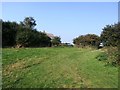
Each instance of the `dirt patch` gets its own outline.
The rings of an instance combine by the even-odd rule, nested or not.
[[[19,61],[13,64],[8,65],[4,68],[3,73],[3,75],[7,75],[12,73],[13,70],[14,72],[14,70],[23,68],[25,65],[25,61]]]
[[[28,63],[28,61],[21,61],[21,60],[13,64],[11,64],[7,66],[4,68],[3,69],[3,75],[13,74],[12,73],[13,71],[18,70],[24,69],[37,65],[42,64],[40,63],[44,62],[44,59],[46,58],[42,58],[38,60],[33,60],[32,62]]]

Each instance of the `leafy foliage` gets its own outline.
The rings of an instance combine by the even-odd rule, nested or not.
[[[108,57],[106,53],[104,52],[105,53],[101,53],[97,56],[96,57],[97,60],[102,61],[108,60]]]
[[[16,40],[18,46],[23,47],[40,47],[51,46],[51,42],[50,41],[51,39],[45,34],[41,32],[39,32],[35,30],[33,30],[26,28],[27,29],[19,30],[18,32]]]
[[[59,46],[61,42],[61,38],[56,36],[56,37],[53,38],[51,42],[52,42],[52,46]]]
[[[86,35],[82,35],[74,39],[73,38],[73,43],[78,46],[98,46],[99,42],[99,36],[98,36],[94,34],[88,34]]]
[[[39,32],[35,29],[34,28],[35,24],[36,25],[34,18],[30,17],[26,17],[23,22],[22,22],[19,24],[15,22],[8,22],[10,21],[4,22],[3,20],[2,27],[3,27],[2,30],[2,43],[3,41],[2,45],[3,47],[7,46],[11,46],[24,47],[42,47],[51,46],[51,40],[45,33]]]
[[[103,45],[110,46],[118,46],[120,42],[120,23],[112,25],[106,25],[106,27],[104,27],[102,32],[101,35],[101,41],[105,44]]]
[[[108,52],[107,52],[109,56],[109,60],[111,60],[109,62],[120,64],[120,23],[119,23],[112,25],[108,25],[105,27],[104,28],[101,34],[101,40],[104,44],[106,46],[110,46],[112,47],[108,48]]]
[[[39,38],[40,46],[43,47],[47,46],[51,46],[51,38],[46,35],[45,33],[39,32]]]
[[[2,44],[3,48],[5,46],[11,46],[15,45],[16,41],[15,43],[16,35],[16,33],[19,25],[15,22],[11,22],[7,21],[9,22],[2,22]]]
[[[111,47],[107,47],[107,53],[108,57],[107,64],[117,65],[119,62],[119,57],[118,59],[119,52],[117,47],[115,47],[109,46]]]
[[[36,46],[39,44],[35,43],[38,41],[38,35],[40,34],[35,31],[29,29],[25,29],[23,30],[19,30],[17,34],[16,41],[17,45],[24,46],[25,47],[32,46]]]
[[[21,25],[25,27],[25,28],[34,29],[35,25],[36,27],[36,22],[34,18],[32,17],[26,17],[22,23],[21,21]]]

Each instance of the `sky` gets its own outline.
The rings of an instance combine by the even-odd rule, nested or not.
[[[74,38],[78,37],[79,35],[92,34],[100,35],[102,31],[102,28],[109,24],[113,24],[118,22],[118,3],[116,2],[3,2],[2,5],[2,16],[0,16],[4,21],[15,21],[19,23],[19,22],[24,20],[24,18],[29,16],[33,17],[36,21],[37,25],[35,28],[39,31],[44,31],[44,29],[47,33],[51,33],[57,36],[60,36],[62,42],[72,43]]]

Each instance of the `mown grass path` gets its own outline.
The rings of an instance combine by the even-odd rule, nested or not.
[[[107,66],[103,65],[106,63],[98,61],[95,57],[102,51],[90,49],[72,48],[20,48],[22,49],[6,48],[8,49],[3,49],[2,58],[3,66],[2,70],[3,74],[3,84],[3,88],[11,88],[9,87],[16,88],[65,88],[117,88],[118,86],[118,69],[117,67]]]

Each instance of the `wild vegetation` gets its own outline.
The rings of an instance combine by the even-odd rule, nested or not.
[[[120,63],[120,23],[116,23],[118,24],[110,25],[106,25],[106,27],[104,27],[102,32],[101,33],[100,37],[94,34],[92,34],[82,35],[74,39],[73,38],[73,42],[77,47],[81,47],[83,48],[87,46],[92,47],[98,48],[100,43],[104,43],[103,44],[105,48],[106,50],[107,48],[106,53],[108,58],[107,61],[108,64],[115,64],[119,65]]]
[[[18,24],[19,23],[7,21],[2,21],[2,47],[51,47],[51,45],[55,46],[55,45],[59,46],[61,42],[61,38],[57,36],[56,37],[52,39],[48,36],[47,37],[46,33],[36,30],[35,27],[37,25],[35,19],[32,17],[26,17],[23,21]]]
[[[100,37],[94,34],[88,34],[86,35],[82,35],[74,39],[73,38],[73,42],[76,46],[77,44],[77,47],[81,47],[90,46],[98,47],[98,46],[100,42]]]

